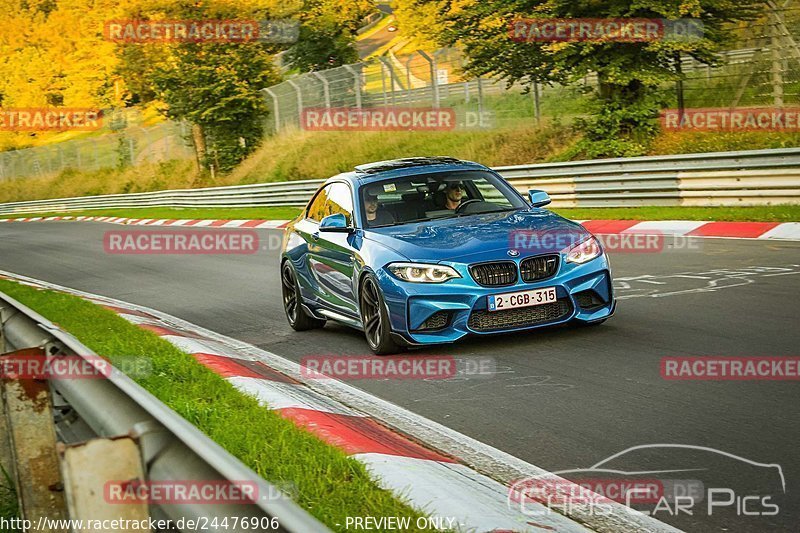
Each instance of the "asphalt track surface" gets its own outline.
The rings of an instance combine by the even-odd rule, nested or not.
[[[702,481],[704,489],[725,488],[734,492],[715,495],[715,501],[734,499],[730,506],[707,508],[708,497],[677,516],[662,507],[654,516],[687,531],[796,531],[800,520],[800,384],[796,381],[667,381],[660,376],[660,360],[667,356],[800,356],[800,242],[773,242],[704,238],[701,250],[611,255],[619,302],[617,314],[603,325],[589,328],[566,327],[514,335],[472,338],[453,345],[430,348],[418,353],[489,359],[496,368],[495,375],[447,380],[360,380],[353,385],[548,470],[557,471],[586,468],[636,445],[675,444],[712,448],[734,456],[696,449],[662,447],[632,451],[604,466],[624,471],[683,470],[677,473],[636,475],[638,479],[686,479]],[[297,361],[307,355],[365,355],[370,353],[361,333],[330,322],[323,330],[299,333],[288,328],[281,304],[276,245],[280,231],[258,230],[266,249],[254,255],[183,256],[157,255],[108,255],[103,250],[103,232],[123,227],[103,223],[39,222],[0,224],[0,269],[154,308]],[[743,512],[771,512],[770,502],[780,505],[776,516],[742,516]],[[777,470],[752,463],[780,465],[787,486],[784,494]],[[564,475],[577,480],[609,477],[586,473]]]

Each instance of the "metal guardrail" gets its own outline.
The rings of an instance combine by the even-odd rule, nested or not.
[[[757,205],[800,202],[800,148],[670,155],[496,167],[497,171],[519,190],[524,192],[531,188],[543,189],[551,195],[554,207],[631,207],[647,205]],[[41,200],[0,204],[0,216],[12,216],[16,213],[66,212],[92,209],[157,207],[252,207],[304,205],[323,180],[303,180],[286,182],[207,188]]]
[[[134,436],[139,443],[146,479],[161,481],[194,481],[225,480],[256,487],[257,501],[248,505],[225,503],[206,505],[183,503],[151,506],[152,515],[176,521],[182,518],[187,520],[208,519],[208,531],[224,531],[223,518],[255,519],[276,518],[280,525],[279,531],[307,533],[330,530],[192,425],[118,370],[113,369],[108,379],[50,379],[51,386],[98,437]],[[61,330],[47,319],[0,291],[0,354],[30,348],[43,348],[48,357],[78,356],[94,366],[98,356],[72,336]]]

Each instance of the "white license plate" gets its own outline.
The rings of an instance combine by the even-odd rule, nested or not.
[[[488,296],[488,311],[499,311],[509,309],[540,305],[554,302],[557,300],[555,287],[546,288]]]

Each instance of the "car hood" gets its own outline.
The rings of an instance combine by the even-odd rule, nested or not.
[[[468,216],[437,221],[429,221],[375,229],[366,232],[366,237],[398,252],[410,260],[421,261],[453,261],[469,263],[509,257],[508,250],[516,249],[521,257],[543,253],[559,252],[570,245],[583,240],[591,234],[579,224],[568,220],[544,209],[533,209],[507,213],[496,213]]]

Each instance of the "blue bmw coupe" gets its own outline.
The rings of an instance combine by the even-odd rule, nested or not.
[[[444,157],[426,157],[392,160],[363,165],[327,180],[316,192],[301,215],[286,227],[281,258],[282,297],[289,324],[297,331],[321,327],[331,319],[362,330],[373,353],[394,354],[404,347],[453,342],[467,335],[481,335],[514,332],[565,323],[599,324],[613,314],[615,306],[609,262],[599,241],[581,226],[542,208],[551,201],[544,191],[529,190],[529,202],[492,169],[475,163]]]

